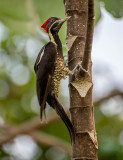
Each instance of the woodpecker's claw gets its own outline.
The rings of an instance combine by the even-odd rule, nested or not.
[[[68,60],[67,56],[64,56],[64,63],[67,68],[68,66]]]
[[[83,68],[82,65],[82,61],[80,61],[71,72],[71,75],[75,75],[73,74],[77,71],[75,70],[80,70],[87,73],[88,71]]]

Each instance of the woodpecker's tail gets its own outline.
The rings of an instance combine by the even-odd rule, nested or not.
[[[61,105],[56,97],[52,97],[52,99],[50,96],[50,101],[48,100],[49,105],[56,110],[57,113],[60,117],[66,126],[69,132],[71,140],[71,143],[73,141],[74,142],[75,141],[74,128],[71,122],[63,108],[62,105]]]

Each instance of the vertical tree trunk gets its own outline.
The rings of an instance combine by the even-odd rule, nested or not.
[[[68,51],[69,69],[72,70],[81,60],[82,62],[83,68],[88,69],[88,73],[78,71],[74,76],[70,77],[70,82],[69,86],[70,94],[70,105],[71,119],[74,126],[76,135],[75,138],[75,143],[72,144],[72,160],[97,160],[97,139],[95,130],[94,113],[92,97],[92,89],[93,83],[92,85],[91,70],[91,53],[92,41],[94,25],[94,0],[65,0],[66,16],[71,16],[71,17],[67,24],[67,36],[66,43]]]

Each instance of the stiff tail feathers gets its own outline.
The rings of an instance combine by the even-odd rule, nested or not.
[[[46,105],[46,101],[43,107],[41,105],[40,108],[40,118],[42,122],[43,116],[43,114],[45,119],[46,119],[46,115],[45,111]]]
[[[74,128],[71,122],[63,108],[62,105],[61,105],[56,97],[54,97],[50,102],[50,106],[54,108],[55,109],[57,113],[60,117],[66,126],[68,130],[70,135],[71,141],[72,143],[72,141],[75,142],[75,135]]]

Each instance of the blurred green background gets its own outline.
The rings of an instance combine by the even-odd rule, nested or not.
[[[37,100],[35,89],[35,74],[33,68],[36,57],[42,46],[50,40],[47,35],[40,27],[45,20],[53,16],[61,18],[65,17],[65,8],[64,10],[63,0],[0,0],[0,141],[18,129],[27,122],[33,123],[33,119],[39,121],[39,106]],[[2,145],[0,149],[0,160],[70,160],[70,141],[68,132],[63,123],[59,120],[55,120],[51,123],[47,124],[40,129],[40,127],[34,127],[33,132],[39,133],[31,135],[31,133],[24,134],[23,131],[12,140]],[[96,84],[100,81],[98,78],[98,82],[94,79],[94,88],[95,114],[95,118],[99,149],[98,155],[100,160],[122,160],[123,158],[123,106],[122,94],[119,90],[115,84],[110,90],[103,85],[103,90],[109,90],[106,94],[105,93],[98,97],[98,88],[96,89]],[[96,17],[95,24],[95,30],[96,34],[94,38],[96,42],[96,36],[100,34],[100,30],[99,25],[103,19],[102,11],[108,13],[115,21],[122,20],[123,12],[123,0],[95,0],[95,13]],[[64,80],[60,88],[61,93],[59,99],[66,108],[68,110],[69,105],[67,84],[68,79]],[[65,23],[59,34],[62,41],[64,54],[66,55],[65,41],[66,33],[66,27]],[[100,68],[104,65],[98,64],[98,72],[95,68],[93,75],[95,77],[99,77],[101,70],[101,76],[105,78],[105,70]],[[116,92],[116,96],[109,98],[98,103],[96,101],[109,94],[109,95],[113,93]],[[47,115],[54,116],[55,114],[53,110],[49,107],[47,107]],[[54,145],[49,144],[44,140],[50,138],[51,138]],[[40,136],[40,134],[44,134],[44,136]],[[60,148],[60,143],[63,144]],[[56,137],[49,137],[51,135]],[[94,60],[93,63],[97,63]],[[113,75],[111,79],[114,79]],[[41,141],[37,138],[41,138]]]

